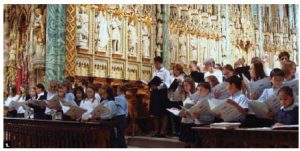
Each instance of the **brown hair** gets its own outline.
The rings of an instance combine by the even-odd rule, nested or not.
[[[255,73],[255,77],[253,79],[254,81],[262,79],[266,77],[266,76],[262,62],[260,60],[256,60],[252,62]]]
[[[215,85],[219,84],[218,79],[215,77],[217,76],[211,75],[207,77],[206,77],[212,84],[213,82],[213,86],[217,86]]]
[[[179,71],[181,75],[183,72],[184,74],[183,68],[184,67],[180,64],[175,64],[173,67],[173,71],[175,69]]]
[[[189,92],[193,94],[196,90],[195,85],[195,84],[194,80],[192,78],[188,77],[186,78],[185,78],[183,82],[189,84],[191,87],[191,91]],[[188,95],[186,91],[185,94],[186,97]]]
[[[232,66],[233,65],[227,64],[224,66],[223,65],[223,69],[225,69],[231,71],[235,74],[235,71]]]
[[[295,67],[296,67],[296,66],[295,62],[288,60],[284,62],[283,62],[282,66],[282,70],[284,73],[285,77],[289,76],[291,74],[289,73],[292,68]]]

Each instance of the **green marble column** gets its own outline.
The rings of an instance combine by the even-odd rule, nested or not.
[[[164,67],[167,67],[165,68],[170,69],[169,46],[169,14],[168,16],[169,12],[169,9],[170,5],[166,4],[164,4],[162,10],[163,10],[162,13],[163,18],[162,16],[163,22],[162,20],[163,26],[163,38],[162,51],[162,55],[164,62]]]
[[[62,4],[51,4],[47,5],[47,14],[46,45],[46,87],[50,81],[52,80],[56,80],[61,83],[64,79],[65,61],[65,50],[66,28],[66,5]]]

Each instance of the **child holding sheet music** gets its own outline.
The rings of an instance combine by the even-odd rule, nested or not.
[[[4,107],[6,108],[7,112],[6,116],[9,117],[16,117],[17,115],[17,111],[14,109],[12,109],[8,106],[10,106],[11,102],[16,101],[18,100],[20,96],[17,93],[17,91],[16,86],[12,85],[9,90],[9,96],[6,100],[5,102],[4,100]]]
[[[284,73],[281,69],[277,68],[276,68],[272,70],[270,74],[270,80],[272,84],[272,87],[270,88],[264,89],[264,90],[261,96],[260,96],[258,100],[260,101],[264,101],[268,98],[275,93],[277,93],[278,89],[282,86],[282,83],[284,79]]]
[[[34,109],[34,118],[37,119],[45,119],[45,113],[44,115],[46,105],[44,101],[47,99],[47,93],[45,92],[45,88],[43,84],[40,83],[36,85],[37,100],[38,104],[33,103],[31,107],[35,108]]]
[[[251,78],[251,81],[256,81],[261,80],[267,78],[264,70],[264,67],[260,59],[255,59],[257,60],[253,60],[253,62],[252,62],[249,70]],[[250,95],[249,93],[249,98],[255,100],[259,98],[262,92],[258,93],[260,92],[256,92],[252,93],[252,91]]]
[[[78,106],[80,106],[80,102],[85,99],[85,96],[84,89],[80,86],[77,87],[76,86],[74,90],[75,100],[74,100]]]
[[[81,101],[80,106],[82,108],[88,110],[82,115],[82,119],[85,120],[91,119],[92,117],[91,113],[94,109],[95,108],[100,104],[100,100],[95,99],[95,90],[93,85],[88,85],[86,89],[86,97],[85,99]]]
[[[112,119],[115,115],[116,117],[117,112],[117,108],[116,104],[114,100],[115,100],[113,90],[111,87],[107,86],[103,86],[100,91],[100,95],[101,99],[100,104],[101,104],[105,107],[107,108],[112,112],[107,112],[101,115],[101,119]]]
[[[280,100],[281,107],[279,111],[277,113],[275,117],[275,125],[273,126],[288,125],[298,125],[298,107],[295,103],[294,100],[295,100],[294,96],[293,91],[290,87],[285,86],[281,88],[280,88],[278,92],[278,96]]]
[[[182,102],[184,99],[183,91],[182,86],[182,82],[184,81],[185,73],[184,73],[182,65],[178,64],[175,64],[173,67],[173,74],[171,77],[171,82],[172,82],[169,89],[168,90],[168,97],[170,101],[170,107],[176,108],[178,109],[183,105]],[[178,136],[179,134],[180,122],[181,118],[172,114],[171,115],[170,114],[171,118],[172,129],[173,135]]]
[[[210,86],[208,82],[202,82],[198,84],[197,89],[199,96],[200,96],[198,100],[197,101],[196,99],[197,103],[201,103],[199,102],[202,101],[210,99],[213,96],[210,94],[211,90]],[[204,124],[210,123],[214,121],[214,114],[212,113],[208,113],[202,114],[198,113],[194,113],[193,117],[195,118],[194,122],[197,126],[199,124],[203,124],[206,123]]]
[[[227,90],[230,95],[232,95],[228,98],[231,99],[235,102],[242,108],[247,112],[248,110],[248,99],[241,91],[242,85],[242,81],[239,77],[235,76],[231,76],[227,81],[229,83],[227,87]],[[237,120],[243,121],[244,120],[243,118],[245,117],[241,117],[241,118]]]
[[[193,146],[195,141],[195,135],[193,131],[192,130],[192,126],[194,126],[194,121],[192,117],[188,114],[186,110],[193,106],[195,103],[195,101],[190,99],[191,94],[195,93],[196,91],[195,85],[193,79],[192,79],[188,77],[184,80],[183,84],[185,95],[184,93],[185,99],[183,102],[183,108],[181,112],[180,113],[181,118],[182,116],[181,124],[179,140],[185,143],[186,144],[186,148],[189,148]]]

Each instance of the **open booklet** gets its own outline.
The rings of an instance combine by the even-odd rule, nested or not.
[[[36,108],[38,107],[43,108],[46,106],[46,100],[29,100],[27,104],[29,107]]]
[[[60,108],[61,104],[60,106],[60,100],[61,100],[57,95],[55,96],[50,99],[46,101],[45,102],[47,107],[51,109],[55,109]]]
[[[264,89],[269,88],[272,86],[270,80],[268,78],[264,78],[260,80],[254,81],[249,81],[245,75],[243,73],[242,77],[243,75],[243,80],[245,84],[247,90],[250,94],[254,94],[255,93],[259,95],[261,95],[264,90]]]
[[[67,102],[61,102],[60,100],[60,104],[62,108],[63,113],[68,116],[69,116],[73,119],[78,119],[82,117],[82,113],[83,114],[88,110],[79,107],[71,101]]]
[[[18,108],[22,106],[25,110],[30,110],[30,108],[27,104],[27,102],[19,102],[13,101],[9,104],[8,109],[10,111],[14,110],[18,110]]]
[[[186,108],[182,108],[187,111],[188,115],[192,117],[193,118],[197,118],[193,116],[198,113],[199,113],[201,117],[201,114],[208,114],[213,113],[217,115],[221,115],[221,117],[225,122],[229,122],[238,120],[241,117],[246,114],[245,110],[238,105],[237,103],[230,99],[221,100],[213,99],[204,99],[206,100],[199,101],[194,105],[188,109]],[[179,111],[175,111],[170,109],[167,111],[169,111],[175,115],[177,115],[177,112]]]
[[[221,94],[221,96],[217,99],[225,99],[230,97],[230,95],[227,90],[227,88],[228,82],[225,82],[221,83],[215,86],[212,90],[212,92],[213,94],[217,92]]]
[[[269,110],[271,110],[275,113],[279,110],[281,105],[276,93],[272,95],[264,101],[263,102],[261,101],[256,100],[250,101],[248,102],[249,108],[249,110],[254,112],[257,117],[263,118],[267,118],[271,119],[271,117],[267,117],[269,116],[267,114]]]
[[[299,79],[293,79],[295,80],[291,80],[283,83],[283,86],[288,86],[293,89],[294,93],[298,96],[299,96],[299,87],[298,89],[299,85]]]
[[[113,111],[112,110],[108,108],[101,104],[100,104],[95,108],[94,109],[91,113],[92,117],[99,118],[101,117],[101,115],[109,114]]]

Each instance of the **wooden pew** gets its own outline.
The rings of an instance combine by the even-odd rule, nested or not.
[[[110,147],[110,139],[111,133],[114,129],[116,122],[112,121],[85,122],[71,121],[63,121],[41,120],[28,119],[16,118],[4,118],[4,141],[10,141],[13,148],[101,148]]]
[[[262,130],[264,129],[258,130],[251,130],[244,128],[222,130],[224,129],[214,129],[207,127],[193,127],[194,132],[195,131],[198,138],[197,143],[200,143],[202,147],[207,148],[298,148],[298,130]]]

